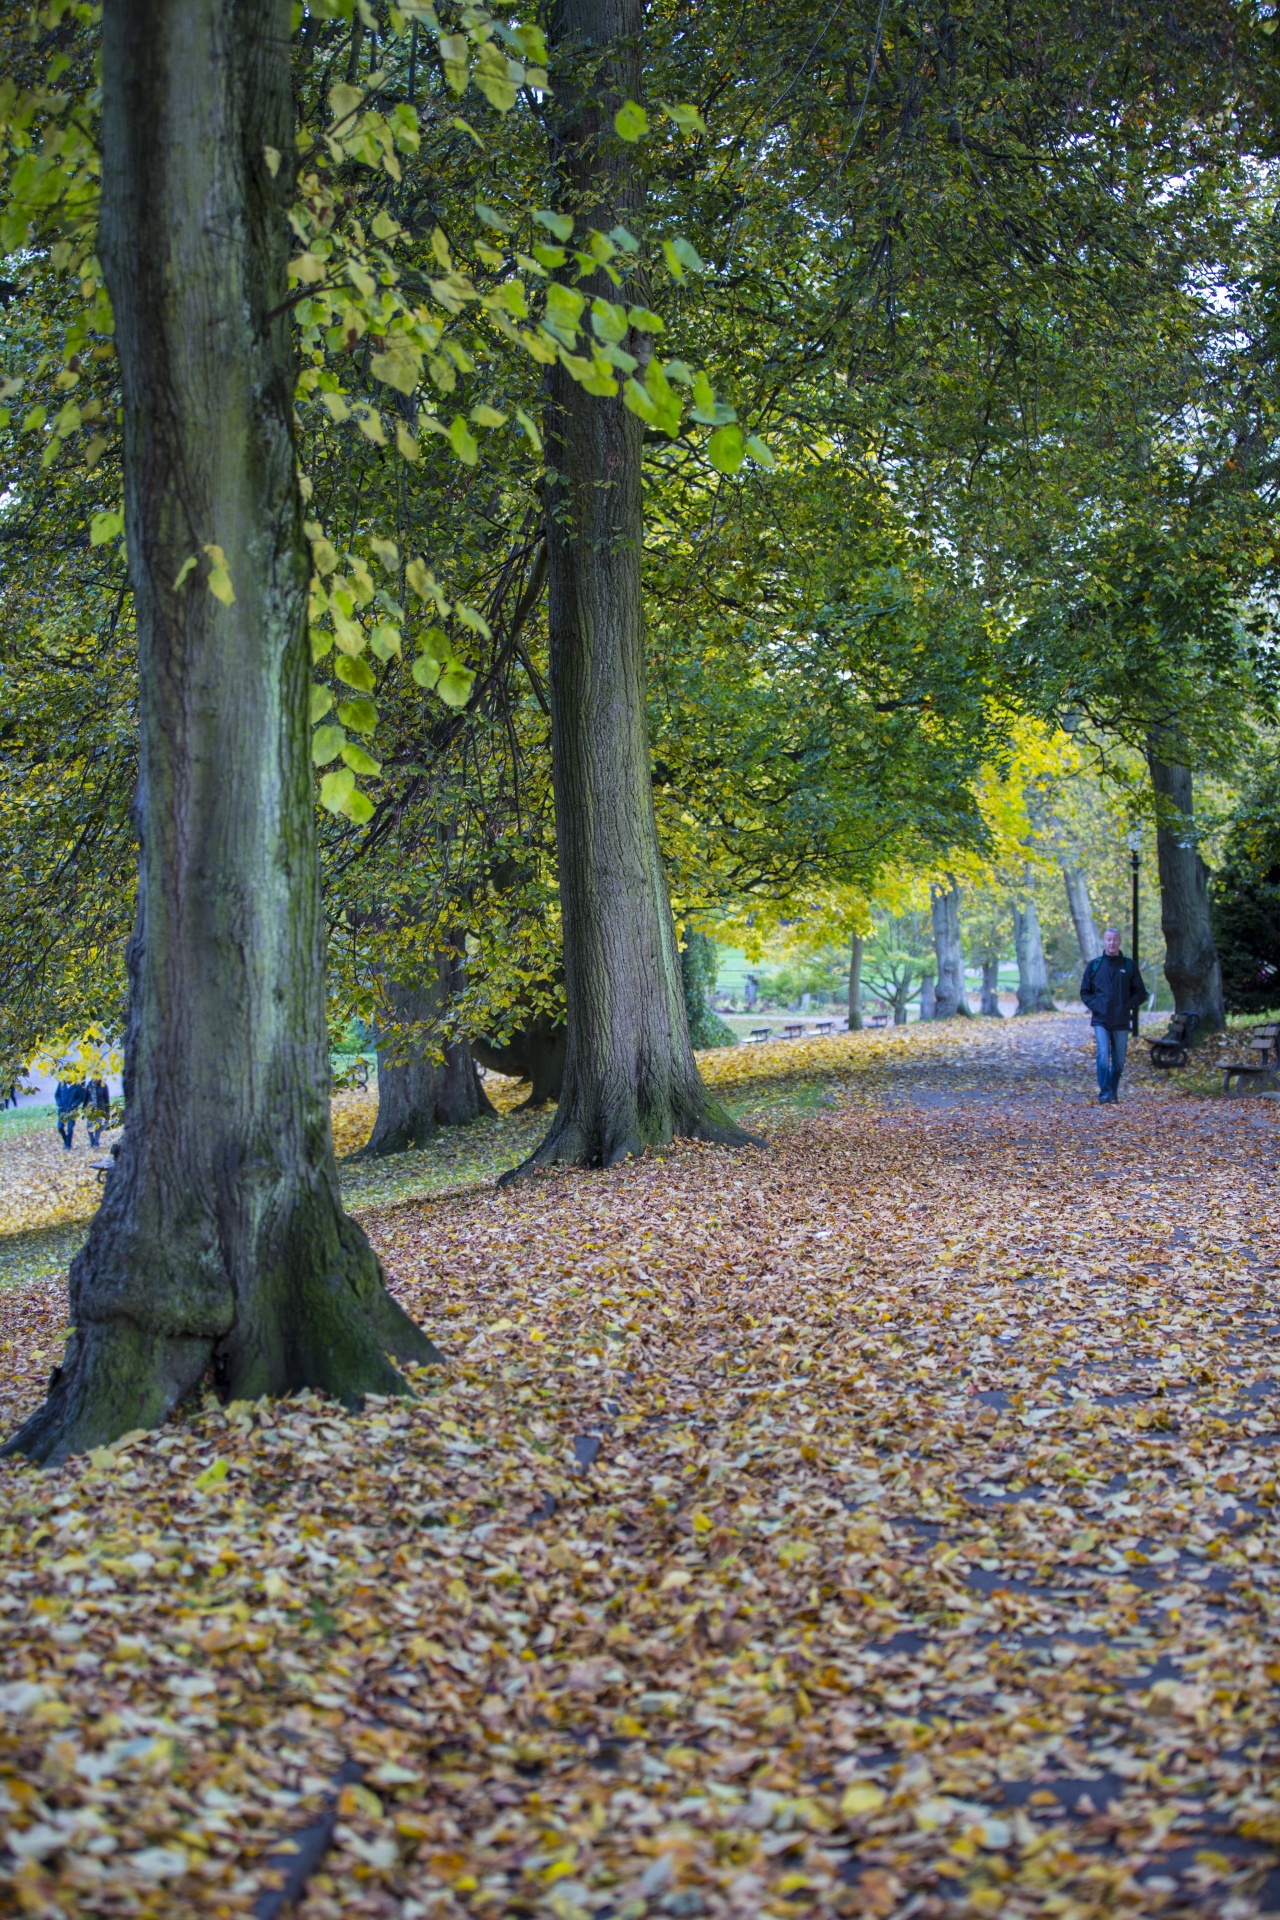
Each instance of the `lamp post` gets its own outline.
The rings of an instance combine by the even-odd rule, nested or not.
[[[1142,832],[1140,827],[1128,832],[1127,843],[1131,855],[1132,877],[1132,913],[1131,954],[1135,978],[1139,971],[1139,881]],[[1139,1032],[1139,1008],[1136,1003],[1131,1012],[1131,1030],[1135,1038]]]

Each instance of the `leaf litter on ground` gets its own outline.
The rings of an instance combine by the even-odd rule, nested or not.
[[[1120,1109],[1093,1107],[1083,1021],[1048,1018],[906,1029],[704,1055],[703,1070],[739,1113],[774,1113],[769,1149],[731,1153],[690,1143],[617,1169],[371,1207],[363,1215],[398,1295],[447,1352],[446,1367],[415,1374],[419,1397],[347,1413],[317,1397],[201,1409],[50,1473],[4,1466],[0,1595],[0,1905],[32,1915],[273,1913],[294,1862],[320,1855],[295,1911],[302,1915],[750,1916],[796,1914],[1247,1915],[1279,1905],[1276,1276],[1273,1198],[1280,1120],[1275,1104],[1184,1099],[1137,1062]],[[0,1295],[5,1426],[35,1406],[66,1332],[64,1283],[45,1277]]]

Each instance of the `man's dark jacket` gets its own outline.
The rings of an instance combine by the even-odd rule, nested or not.
[[[1147,990],[1131,959],[1122,953],[1113,957],[1104,953],[1086,965],[1079,997],[1092,1016],[1091,1026],[1106,1028],[1111,1031],[1122,1031],[1129,1026],[1132,1009],[1147,998]]]

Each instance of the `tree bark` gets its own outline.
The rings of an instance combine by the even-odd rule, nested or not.
[[[935,1018],[937,1006],[937,997],[933,974],[926,973],[923,977],[920,990],[920,1008],[919,1017],[921,1021],[930,1021]]]
[[[1019,977],[1016,1014],[1023,1015],[1056,1010],[1049,985],[1038,915],[1034,901],[1028,893],[1021,906],[1014,905],[1014,928]]]
[[[286,268],[293,143],[288,0],[107,0],[103,28],[103,192],[100,245],[113,305],[124,398],[126,528],[139,651],[140,773],[134,813],[140,841],[139,912],[130,944],[125,1133],[86,1246],[70,1269],[71,1344],[46,1401],[9,1444],[47,1463],[159,1421],[209,1370],[225,1399],[315,1387],[346,1402],[407,1387],[388,1357],[439,1358],[388,1293],[376,1255],[340,1205],[329,1119],[324,960],[308,720],[310,669],[304,617],[309,565],[295,475]],[[225,606],[208,589],[207,546],[222,548],[235,599]],[[263,152],[273,147],[284,157],[273,178]]]
[[[982,984],[980,1008],[981,1016],[1001,1018],[998,991],[999,960],[984,958],[982,962]]]
[[[1082,965],[1086,965],[1102,954],[1102,944],[1095,923],[1086,875],[1082,869],[1063,865],[1062,871],[1068,906],[1076,933]]]
[[[1221,969],[1212,933],[1208,899],[1208,872],[1196,843],[1191,770],[1169,757],[1177,745],[1167,734],[1154,732],[1148,738],[1147,757],[1156,799],[1157,858],[1161,895],[1161,924],[1166,950],[1164,969],[1173,992],[1175,1013],[1191,1016],[1196,1034],[1219,1032],[1226,1026]]]
[[[559,364],[548,372],[546,507],[552,755],[567,1005],[567,1047],[562,1094],[550,1132],[527,1162],[504,1180],[555,1162],[606,1166],[678,1135],[742,1144],[748,1139],[706,1093],[690,1048],[679,954],[657,837],[647,727],[641,582],[643,425],[617,398],[591,397]],[[554,135],[564,205],[576,209],[580,234],[631,219],[642,198],[642,180],[631,149],[612,133],[615,110],[639,94],[643,0],[558,0],[551,13],[551,36],[558,53]],[[602,275],[580,282],[583,293],[613,298],[615,288]],[[631,334],[624,345],[640,359],[648,350],[647,336]],[[586,64],[591,70],[585,84],[574,73]]]
[[[446,1043],[439,1059],[430,1039],[445,1003],[461,986],[462,965],[454,953],[442,953],[437,960],[437,981],[428,987],[410,988],[400,983],[388,983],[384,990],[390,1031],[378,1038],[378,1111],[373,1132],[360,1157],[378,1157],[424,1147],[440,1128],[467,1124],[495,1112],[481,1084],[469,1045],[465,1040]],[[404,1030],[418,1028],[416,1036]]]
[[[528,1110],[559,1101],[562,1090],[567,1038],[566,1026],[554,1021],[549,1014],[543,1013],[499,1046],[485,1038],[474,1038],[471,1043],[473,1054],[487,1069],[530,1083],[530,1095],[515,1111]]]
[[[850,1032],[863,1030],[862,999],[861,992],[864,937],[855,933],[851,940],[848,999],[848,1024]]]
[[[953,876],[948,874],[946,888],[930,883],[930,896],[937,978],[934,1018],[939,1019],[970,1015],[965,986],[963,949],[959,913],[960,890]]]

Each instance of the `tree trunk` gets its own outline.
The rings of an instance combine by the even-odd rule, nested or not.
[[[920,1008],[919,1017],[921,1021],[930,1021],[935,1018],[937,1006],[937,998],[933,974],[925,974],[921,982],[920,995]]]
[[[125,1133],[86,1246],[71,1266],[68,1360],[11,1446],[48,1463],[160,1420],[209,1371],[228,1400],[312,1386],[353,1404],[365,1393],[407,1390],[388,1357],[439,1358],[390,1295],[364,1232],[341,1211],[329,1121],[325,975],[308,718],[310,674],[305,615],[309,564],[295,476],[284,218],[294,191],[288,0],[108,0],[103,27],[103,191],[100,244],[113,304],[124,399],[126,526],[139,651],[140,767],[135,816],[141,846],[138,919],[130,944]],[[235,597],[225,606],[208,586],[207,547],[222,548]],[[284,157],[274,178],[263,156],[272,147]]]
[[[970,1014],[965,988],[964,961],[959,914],[960,891],[953,876],[947,875],[949,884],[946,889],[930,883],[931,911],[937,969],[937,980],[934,1018],[941,1019]]]
[[[896,984],[892,1003],[893,1009],[893,1026],[905,1026],[908,1022],[908,1003],[910,995],[910,975],[906,975],[901,981]]]
[[[1208,901],[1208,871],[1197,847],[1193,807],[1192,774],[1188,768],[1162,756],[1175,748],[1168,735],[1153,733],[1149,736],[1147,754],[1157,808],[1156,838],[1161,900],[1161,925],[1166,947],[1164,969],[1173,992],[1175,1013],[1191,1016],[1196,1034],[1219,1032],[1226,1026],[1221,971],[1211,929]]]
[[[982,964],[982,985],[980,1011],[983,1017],[1002,1018],[999,1002],[998,984],[999,960],[984,958]]]
[[[466,1125],[481,1117],[496,1117],[496,1111],[483,1087],[471,1049],[466,1040],[446,1042],[435,1108],[437,1126],[443,1128]]]
[[[593,397],[559,364],[548,371],[546,522],[553,777],[564,948],[568,1035],[563,1090],[551,1131],[528,1161],[504,1180],[554,1162],[604,1166],[682,1134],[731,1144],[748,1140],[706,1093],[690,1048],[679,955],[657,838],[647,728],[641,578],[643,424],[616,398]],[[563,205],[578,209],[580,235],[633,219],[643,193],[634,151],[613,134],[613,115],[639,92],[643,0],[558,0],[551,13],[552,38],[558,51],[555,137]],[[579,283],[584,294],[613,298],[613,285],[602,274]],[[648,336],[629,334],[626,347],[639,358],[648,351]],[[591,68],[585,83],[575,78],[575,66]]]
[[[1102,944],[1096,928],[1088,887],[1087,877],[1082,869],[1063,866],[1062,872],[1069,909],[1077,937],[1082,965],[1087,966],[1090,961],[1102,954]]]
[[[852,937],[851,944],[848,995],[848,1025],[850,1031],[860,1031],[863,1027],[861,984],[863,951],[864,941],[863,936],[855,933]]]
[[[1033,899],[1027,894],[1021,906],[1014,905],[1015,944],[1019,974],[1016,1013],[1020,1015],[1056,1010],[1050,990],[1037,910]]]
[[[495,1112],[481,1084],[467,1041],[453,1041],[443,1046],[443,1060],[437,1058],[429,1036],[438,1023],[442,1007],[461,988],[463,967],[455,953],[439,955],[437,983],[421,989],[390,982],[384,989],[389,1019],[397,1031],[378,1036],[378,1111],[373,1132],[360,1157],[378,1157],[424,1147],[440,1128],[467,1124]],[[417,1036],[404,1030],[419,1028]]]
[[[531,1093],[516,1111],[534,1109],[548,1103],[557,1103],[561,1097],[567,1040],[567,1029],[544,1013],[499,1046],[484,1038],[473,1039],[471,1046],[474,1055],[486,1068],[530,1083]]]

